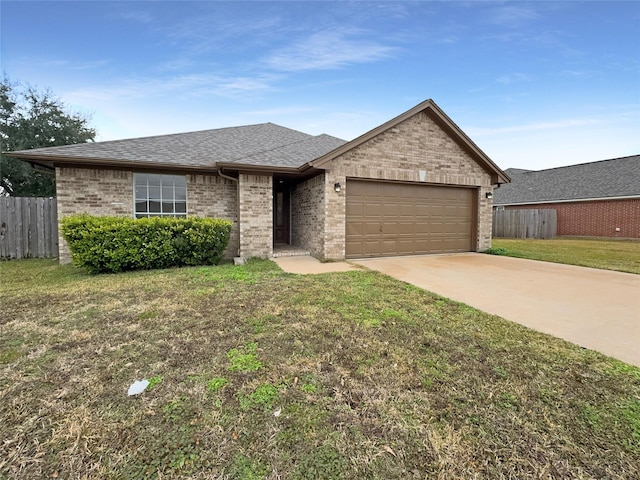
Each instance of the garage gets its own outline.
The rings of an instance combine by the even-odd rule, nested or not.
[[[476,224],[474,212],[476,189],[471,188],[387,182],[352,180],[347,181],[346,210],[346,258],[464,252],[474,251]]]

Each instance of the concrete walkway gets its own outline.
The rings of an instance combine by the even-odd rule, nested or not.
[[[357,260],[353,263],[378,271],[425,289],[548,334],[553,335],[640,367],[640,275],[513,258],[473,253],[468,254],[396,257]]]
[[[337,272],[341,272],[358,269],[358,267],[345,262],[321,262],[317,259],[311,256],[290,256],[273,258],[271,260],[278,264],[282,270],[289,273],[304,274],[315,274]]]

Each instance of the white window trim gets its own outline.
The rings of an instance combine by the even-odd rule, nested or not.
[[[186,175],[165,174],[138,172],[134,172],[132,176],[132,196],[133,210],[132,214],[133,218],[152,218],[161,217],[186,218],[188,215],[188,180]],[[172,201],[174,213],[152,212],[138,212],[136,202],[136,175],[149,175],[151,174],[176,177],[175,176],[184,177],[185,181],[185,213],[175,213],[175,207],[176,203],[175,198],[175,182],[173,186],[174,198]],[[147,192],[146,201],[149,202],[148,189],[149,187],[147,178]],[[162,186],[160,186],[160,202],[162,205]],[[139,213],[142,217],[137,217]]]

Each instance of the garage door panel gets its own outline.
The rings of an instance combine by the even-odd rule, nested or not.
[[[415,229],[415,224],[411,222],[398,222],[397,226],[396,233],[401,236],[404,235],[411,235],[412,237],[416,234]]]
[[[399,209],[400,211],[399,205],[395,204],[388,204],[388,203],[382,205],[382,215],[385,216],[397,217],[400,214]]]
[[[464,188],[347,180],[346,229],[346,253],[347,257],[457,252],[471,251],[474,225],[473,205],[474,189]]]
[[[378,235],[382,232],[382,226],[380,222],[364,222],[363,224],[364,226],[363,231],[365,236]]]
[[[368,202],[364,204],[363,214],[367,217],[379,217],[380,215],[380,211],[382,207],[381,203],[374,203]]]

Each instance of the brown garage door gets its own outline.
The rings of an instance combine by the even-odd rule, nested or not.
[[[346,256],[350,258],[437,253],[467,252],[472,250],[475,225],[474,216],[474,189],[450,187],[348,180],[347,185],[346,210]]]

